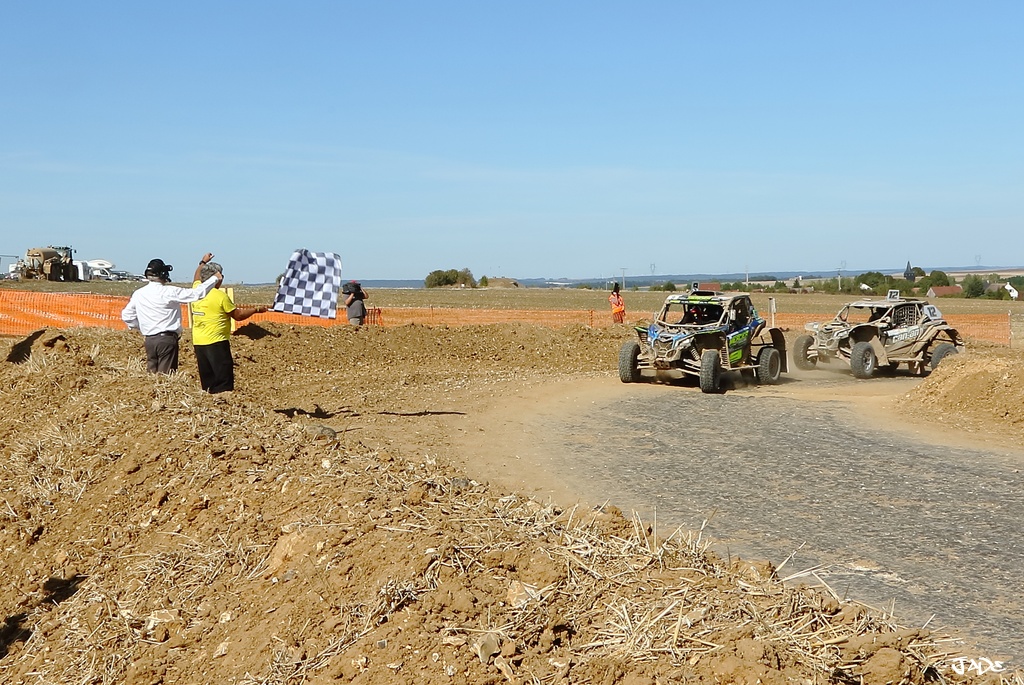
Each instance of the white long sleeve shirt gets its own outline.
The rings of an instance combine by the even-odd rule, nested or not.
[[[167,331],[181,333],[182,327],[181,304],[196,302],[204,298],[216,284],[218,277],[213,276],[193,288],[184,288],[153,281],[134,292],[121,314],[122,319],[130,329],[138,329],[145,337]]]

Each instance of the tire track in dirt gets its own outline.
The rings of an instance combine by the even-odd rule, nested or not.
[[[718,552],[780,563],[793,554],[780,576],[823,565],[818,575],[836,592],[885,609],[893,602],[897,618],[904,623],[948,628],[974,642],[982,655],[1018,664],[1024,656],[1021,552],[1024,548],[1024,492],[1021,474],[1024,452],[964,448],[921,442],[906,432],[879,428],[843,400],[799,401],[784,389],[762,388],[705,396],[695,389],[645,384],[625,387],[612,400],[605,396],[572,410],[536,417],[531,433],[536,453],[548,455],[541,466],[592,503],[605,501],[657,520],[662,531],[680,525],[695,529],[710,516],[709,533],[722,542]],[[812,383],[820,397],[842,397],[851,382],[830,376]],[[907,379],[875,379],[880,384],[907,384]]]

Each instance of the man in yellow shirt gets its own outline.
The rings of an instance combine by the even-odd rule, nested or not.
[[[214,287],[203,299],[191,305],[193,323],[192,336],[202,389],[212,394],[234,390],[234,378],[233,361],[230,349],[231,320],[242,321],[255,314],[267,311],[265,306],[236,307],[227,293],[220,289],[224,279],[221,274]],[[194,281],[201,282],[213,275],[220,275],[221,265],[211,261],[213,254],[207,253],[200,261],[194,276]]]

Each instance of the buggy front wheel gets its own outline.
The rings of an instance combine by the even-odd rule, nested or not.
[[[638,365],[638,359],[640,352],[640,346],[638,342],[634,341],[628,341],[620,348],[618,367],[620,380],[624,383],[640,382],[641,378],[641,374]]]
[[[721,358],[718,349],[706,349],[701,353],[699,382],[700,388],[703,393],[716,393],[720,391],[721,375]]]
[[[877,358],[871,343],[865,341],[855,343],[851,349],[850,358],[851,371],[854,377],[861,379],[871,378],[875,373],[877,366]]]
[[[775,384],[779,383],[781,375],[781,354],[775,347],[763,347],[758,355],[757,364],[757,376],[759,384]]]
[[[796,339],[793,350],[793,361],[797,368],[803,370],[812,370],[816,368],[817,360],[817,355],[811,357],[810,350],[815,341],[811,335],[802,335]]]
[[[944,358],[950,355],[958,354],[958,350],[953,344],[947,343],[939,343],[934,349],[931,354],[930,363],[930,367],[933,372]]]

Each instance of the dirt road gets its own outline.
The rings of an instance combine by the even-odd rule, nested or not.
[[[665,527],[699,527],[705,518],[723,553],[784,563],[782,578],[810,568],[836,592],[885,609],[894,602],[895,616],[909,624],[956,627],[969,633],[981,655],[1017,663],[1024,659],[1021,551],[1024,547],[1024,496],[1020,471],[1024,453],[975,440],[975,447],[965,447],[963,436],[893,421],[887,411],[892,402],[920,381],[910,377],[884,378],[861,383],[833,371],[816,371],[772,388],[738,388],[722,395],[704,395],[694,388],[652,383],[625,386],[613,379],[601,379],[572,390],[547,389],[545,396],[505,413],[504,426],[486,438],[491,445],[502,444],[506,472],[496,460],[493,471],[556,500],[576,496],[592,503],[608,501],[625,510],[636,509]]]

